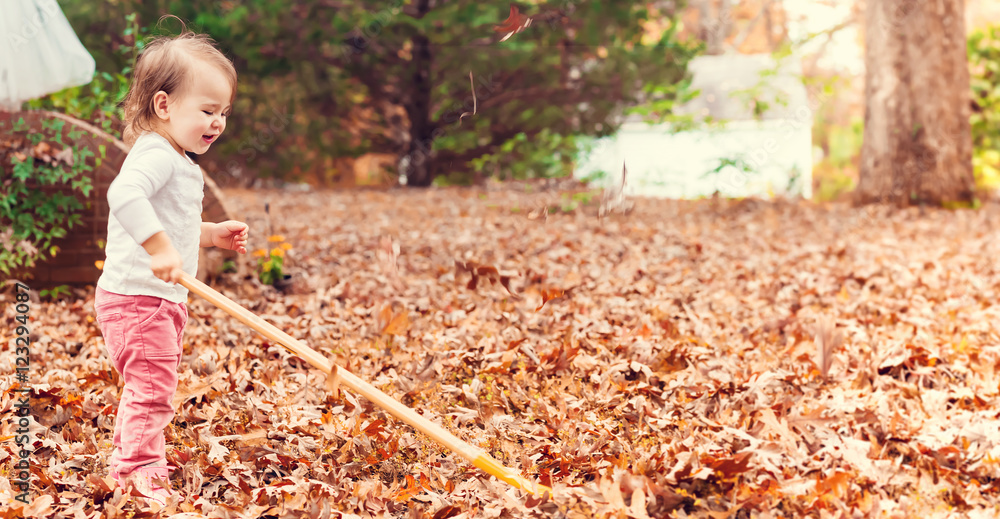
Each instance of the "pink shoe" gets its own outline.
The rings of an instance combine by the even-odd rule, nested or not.
[[[151,503],[156,503],[162,507],[173,493],[170,486],[169,479],[170,468],[166,466],[145,466],[137,469],[127,475],[126,479],[127,485],[129,484]]]

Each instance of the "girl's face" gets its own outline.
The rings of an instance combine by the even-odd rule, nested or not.
[[[158,132],[166,138],[179,153],[190,152],[200,155],[205,153],[226,128],[226,120],[231,110],[230,103],[232,88],[227,78],[217,68],[205,63],[197,62],[191,72],[193,79],[184,92],[171,96],[161,91],[154,96],[154,107],[160,119]]]

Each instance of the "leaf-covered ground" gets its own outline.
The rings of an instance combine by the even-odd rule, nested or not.
[[[352,192],[227,191],[233,215],[250,223],[254,248],[264,246],[268,233],[281,234],[293,247],[286,260],[297,281],[282,293],[249,278],[250,260],[211,283],[223,293],[524,475],[555,488],[552,500],[538,500],[495,479],[346,390],[334,397],[324,389],[325,376],[201,299],[192,297],[175,419],[167,431],[174,486],[183,497],[171,510],[215,517],[763,517],[995,517],[1000,503],[1000,351],[997,331],[997,205],[974,211],[858,209],[789,202],[636,200],[632,212],[599,219],[596,201],[549,190]],[[141,517],[149,513],[107,486],[106,465],[119,389],[93,317],[93,294],[81,291],[78,298],[34,305],[32,370],[37,500],[28,508],[8,507],[4,516],[67,517]],[[12,391],[2,395],[4,476],[14,461]],[[516,295],[482,277],[470,288],[471,275],[455,263],[495,266]],[[13,386],[14,341],[5,325],[0,363],[4,390]],[[2,504],[15,503],[6,477],[0,479]],[[6,323],[15,317],[9,293],[3,303]]]

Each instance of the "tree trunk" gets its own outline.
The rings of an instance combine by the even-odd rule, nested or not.
[[[411,94],[405,106],[410,123],[408,155],[409,160],[404,172],[408,186],[423,187],[430,186],[434,175],[433,160],[431,154],[433,143],[433,126],[430,121],[431,97],[432,86],[431,79],[432,58],[429,38],[422,33],[412,37],[413,46],[412,71],[410,90]],[[429,0],[422,0],[417,3],[417,16],[421,17],[429,11]]]
[[[965,36],[964,0],[868,0],[866,15],[866,109],[858,188],[855,193],[857,203],[889,202],[900,205],[929,203],[939,205],[945,202],[971,202],[974,194],[974,179],[971,160],[972,150],[969,105],[970,87]]]

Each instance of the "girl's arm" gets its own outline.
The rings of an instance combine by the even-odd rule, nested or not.
[[[215,223],[207,222],[202,222],[201,225],[200,243],[200,247],[210,247],[214,246],[212,238],[212,232],[216,225]]]
[[[116,218],[126,232],[139,244],[143,244],[156,233],[166,230],[159,220],[149,199],[168,182],[172,173],[172,168],[163,165],[169,165],[173,159],[165,149],[156,148],[144,152],[128,167],[124,167],[108,188],[107,195],[110,213]]]

